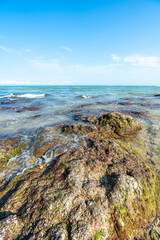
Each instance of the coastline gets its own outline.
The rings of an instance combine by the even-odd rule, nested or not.
[[[99,117],[82,114],[79,118],[77,123],[57,125],[41,130],[40,134],[36,136],[33,142],[35,158],[43,160],[39,164],[14,177],[8,182],[2,184],[1,189],[0,204],[1,208],[0,235],[2,239],[23,239],[27,237],[39,239],[94,239],[153,239],[152,236],[159,236],[159,196],[159,181],[157,173],[152,166],[146,163],[146,147],[140,136],[141,131],[141,125],[131,117],[117,112],[111,112],[105,113],[102,111]],[[53,133],[53,137],[46,140]]]
[[[25,92],[9,95],[4,95],[1,99],[1,113],[15,118],[14,125],[7,119],[9,124],[6,128],[14,126],[10,134],[5,133],[0,142],[0,166],[1,170],[0,179],[0,237],[5,240],[20,239],[60,239],[64,240],[75,239],[93,240],[102,239],[112,240],[125,239],[157,240],[159,236],[159,204],[160,200],[159,189],[160,166],[159,151],[159,113],[160,103],[159,94],[154,92],[151,96],[146,93],[132,95],[133,89],[127,89],[129,95],[114,92],[104,95],[104,91],[95,93],[95,88],[91,95],[86,88],[77,92],[72,92],[73,88],[68,88],[69,92],[64,91],[60,96],[46,92]],[[24,120],[26,124],[25,128],[17,130],[17,126],[22,126]],[[64,102],[69,99],[69,104]],[[57,102],[56,109],[53,105]],[[5,132],[5,127],[1,132]]]

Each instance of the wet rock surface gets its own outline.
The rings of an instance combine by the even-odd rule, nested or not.
[[[23,174],[16,176],[1,186],[0,199],[0,238],[4,240],[17,239],[26,239],[89,240],[106,239],[110,240],[139,239],[143,240],[150,239],[159,239],[160,226],[159,221],[160,208],[159,181],[157,174],[153,167],[145,163],[145,154],[137,151],[135,147],[138,140],[138,134],[141,129],[140,124],[131,117],[117,112],[110,112],[97,116],[84,116],[82,121],[74,124],[67,124],[55,127],[56,129],[64,138],[72,136],[78,138],[79,147],[66,148],[64,152],[64,146],[58,137],[45,141],[46,135],[49,131],[42,131],[40,135],[33,141],[34,157],[43,157],[46,152],[51,150],[61,143],[61,148],[56,155],[54,155],[49,163],[44,163],[31,169],[26,170]],[[9,146],[10,142],[7,142],[5,146]],[[17,139],[13,144],[19,143]]]
[[[102,117],[90,116],[86,117],[86,115],[85,114],[79,115],[79,119],[84,122],[88,123],[89,124],[80,123],[76,124],[64,125],[62,128],[62,132],[65,133],[73,133],[77,134],[82,135],[92,132],[96,134],[100,134],[105,136],[116,135],[115,137],[122,136],[126,136],[134,134],[141,129],[141,128],[140,124],[131,117],[132,116],[125,115],[121,113],[115,112],[106,113],[104,114],[100,116]]]

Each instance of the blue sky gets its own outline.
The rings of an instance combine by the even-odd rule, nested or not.
[[[58,85],[62,84],[73,85],[83,84],[96,85],[160,85],[160,1],[156,0],[68,0],[25,0],[21,1],[17,0],[0,0],[0,85]]]

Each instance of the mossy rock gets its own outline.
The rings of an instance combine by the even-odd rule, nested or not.
[[[121,136],[130,135],[134,134],[141,129],[141,128],[140,124],[136,121],[130,116],[125,115],[120,113],[113,112],[102,116],[99,120],[99,124],[104,127],[107,127],[109,125],[113,132],[118,135]]]
[[[61,126],[62,134],[70,136],[70,134],[76,134],[78,138],[83,136],[83,144],[78,148],[69,148],[67,152],[63,153],[52,159],[50,163],[46,163],[28,170],[22,174],[13,178],[7,183],[0,188],[0,205],[1,217],[0,226],[3,226],[4,240],[23,239],[30,237],[33,239],[51,239],[102,240],[108,239],[113,240],[117,239],[121,240],[146,239],[146,230],[157,216],[159,210],[159,180],[156,172],[150,165],[146,165],[144,155],[137,152],[134,147],[134,138],[127,141],[131,146],[127,146],[126,141],[122,136],[135,133],[140,129],[140,125],[131,118],[117,113],[110,113],[102,118],[91,119],[86,123],[81,123]],[[50,146],[54,146],[55,142],[45,143],[44,137],[40,137],[36,139],[34,144],[38,146],[35,154],[40,155]],[[13,222],[14,218],[14,215],[18,224],[13,224],[14,228],[8,229],[7,221]],[[114,131],[119,127],[122,127],[122,131],[118,132]],[[154,232],[150,236],[155,237],[157,233]],[[107,125],[112,132],[110,136]]]

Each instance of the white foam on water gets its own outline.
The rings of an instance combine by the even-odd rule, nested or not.
[[[20,95],[15,95],[16,97],[23,98],[38,98],[45,97],[45,94],[22,94]]]
[[[30,158],[33,158],[30,153],[30,150],[26,150],[21,153],[10,159],[9,160],[7,164],[8,166],[11,165],[12,167],[8,173],[6,177],[6,181],[8,181],[13,177],[17,175],[23,174],[26,170],[30,169],[36,166],[41,166],[43,162],[44,163],[48,163],[52,161],[57,157],[65,153],[71,149],[80,147],[80,145],[75,142],[78,142],[77,135],[74,139],[72,144],[58,144],[55,146],[49,149],[40,157],[36,159],[35,158],[34,164],[31,165],[29,161]]]
[[[97,98],[99,96],[91,95],[81,95],[80,97],[85,99],[90,98]]]
[[[10,180],[13,176],[19,175],[23,173],[26,170],[31,168],[36,165],[36,158],[35,160],[35,164],[31,165],[29,161],[30,157],[31,159],[30,151],[28,150],[26,150],[9,159],[8,163],[6,164],[9,166],[11,165],[12,167],[6,177],[6,181]]]
[[[10,95],[6,95],[0,96],[0,98],[11,98],[15,96],[14,94],[8,94]]]
[[[6,95],[0,96],[0,98],[40,98],[45,97],[45,94],[17,94],[19,95],[13,94],[10,94]]]
[[[68,151],[69,147],[67,147],[61,144],[59,144],[47,150],[43,156],[41,157],[45,163],[52,162],[50,161],[54,159],[52,158],[55,158],[60,155]]]

